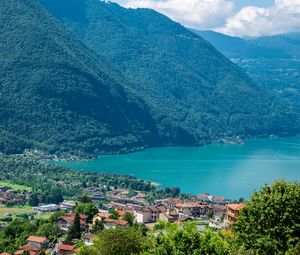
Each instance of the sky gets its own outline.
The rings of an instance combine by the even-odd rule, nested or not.
[[[152,8],[164,14],[187,27],[203,30],[212,30],[233,36],[248,37],[254,37],[300,31],[300,0],[112,0],[123,6],[129,8]]]

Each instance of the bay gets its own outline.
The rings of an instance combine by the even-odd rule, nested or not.
[[[159,183],[163,187],[180,187],[181,191],[192,194],[205,193],[221,196],[228,198],[249,198],[252,192],[267,183],[271,183],[275,180],[283,178],[290,181],[300,181],[300,137],[288,137],[286,138],[277,138],[255,139],[248,140],[243,144],[215,144],[199,147],[170,147],[152,148],[137,152],[127,154],[113,155],[104,155],[95,160],[85,161],[65,161],[55,162],[55,164],[80,170],[106,172],[120,174],[131,174],[141,179],[144,179]]]

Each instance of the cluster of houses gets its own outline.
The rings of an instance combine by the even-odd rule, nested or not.
[[[24,203],[24,201],[27,201],[30,195],[30,192],[26,191],[19,191],[11,189],[10,189],[7,187],[0,187],[0,204],[5,205],[11,205],[9,206],[15,205],[19,205]]]
[[[60,255],[69,255],[76,254],[77,250],[75,246],[75,245],[67,243],[61,242],[56,243],[58,244],[51,244],[47,238],[42,236],[29,236],[25,245],[20,247],[13,255],[18,255],[26,254],[33,255],[47,254]],[[0,254],[1,255],[12,255],[6,252]]]

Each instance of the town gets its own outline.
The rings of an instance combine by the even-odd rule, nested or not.
[[[163,222],[168,222],[181,226],[186,222],[193,222],[196,224],[198,231],[202,232],[207,228],[217,231],[221,229],[229,229],[231,224],[235,221],[240,209],[244,207],[243,201],[233,201],[224,198],[207,194],[200,194],[188,197],[188,199],[177,197],[157,199],[150,203],[145,199],[146,195],[144,192],[133,191],[124,189],[116,189],[110,187],[113,191],[109,193],[105,194],[98,188],[87,188],[83,190],[85,195],[72,197],[57,204],[46,204],[40,203],[36,206],[29,207],[31,196],[31,191],[21,186],[17,186],[13,189],[13,185],[10,187],[0,186],[0,199],[2,216],[0,228],[5,229],[8,223],[14,220],[18,220],[30,222],[35,222],[40,219],[48,219],[52,218],[52,222],[58,229],[57,236],[49,238],[49,236],[32,235],[28,236],[25,243],[12,253],[5,251],[0,255],[16,254],[14,255],[25,254],[37,255],[40,254],[55,254],[60,255],[71,254],[75,254],[78,250],[76,243],[81,242],[87,246],[93,245],[93,239],[102,229],[119,228],[125,228],[130,227],[134,224],[139,224],[149,229],[155,228],[155,224]],[[71,233],[76,221],[76,217],[79,217],[79,233]],[[14,208],[16,212],[24,210],[24,213],[12,213]],[[128,193],[132,193],[133,196],[128,197]]]

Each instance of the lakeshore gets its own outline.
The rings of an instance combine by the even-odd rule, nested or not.
[[[207,193],[230,198],[237,198],[241,197],[248,198],[252,192],[266,183],[271,183],[276,179],[284,178],[290,181],[300,181],[300,137],[286,137],[284,138],[272,138],[252,139],[248,140],[243,144],[215,144],[199,147],[171,147],[147,149],[143,151],[126,154],[114,155],[102,155],[97,160],[83,161],[66,161],[54,162],[55,164],[80,170],[122,174],[131,174],[141,179],[150,180],[153,182],[159,183],[161,187],[170,187],[175,186],[180,187],[181,191],[192,194]]]

